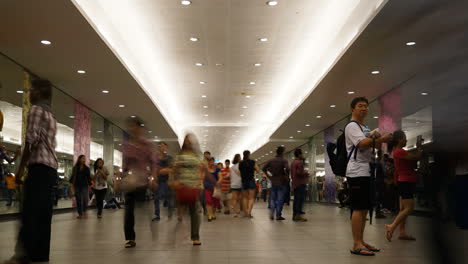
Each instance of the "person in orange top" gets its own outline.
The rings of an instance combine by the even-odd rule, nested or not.
[[[221,187],[221,194],[222,192],[221,201],[223,202],[224,208],[224,214],[230,214],[230,209],[231,205],[230,201],[231,199],[230,188],[231,184],[230,171],[230,160],[228,159],[226,160],[225,161],[225,166],[221,171],[221,177],[220,181]]]
[[[10,206],[12,205],[13,197],[15,196],[17,185],[15,181],[16,179],[14,175],[10,173],[11,174],[6,175],[5,179],[7,187],[7,198],[8,198],[6,206]]]

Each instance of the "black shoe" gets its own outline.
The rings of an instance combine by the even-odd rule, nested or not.
[[[152,221],[160,221],[160,216],[157,216],[153,218]]]
[[[270,220],[274,220],[274,215],[270,215]]]
[[[132,248],[136,247],[136,242],[134,241],[129,241],[125,244],[125,248]]]
[[[277,217],[276,220],[279,221],[285,220],[285,218],[281,216],[279,217]]]
[[[306,213],[303,211],[300,212],[301,215],[305,215]]]

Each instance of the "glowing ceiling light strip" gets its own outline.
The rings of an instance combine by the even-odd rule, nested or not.
[[[312,21],[306,21],[299,36],[304,36],[292,52],[288,52],[288,58],[282,61],[284,75],[272,76],[273,92],[276,96],[270,99],[271,107],[259,111],[257,116],[249,115],[250,124],[261,120],[265,123],[265,116],[270,117],[266,121],[269,125],[251,126],[247,136],[240,138],[236,144],[236,149],[232,149],[228,156],[246,149],[254,151],[267,143],[270,137],[310,94],[352,43],[388,0],[329,0],[327,1],[303,1],[304,12],[316,13],[316,16],[309,16]],[[187,123],[193,123],[191,111],[180,107],[182,103],[174,84],[176,72],[171,72],[171,67],[167,67],[173,59],[167,50],[175,43],[160,34],[155,33],[155,26],[165,25],[164,16],[155,16],[150,7],[157,7],[157,1],[142,0],[139,5],[129,0],[112,1],[100,0],[71,0],[117,56],[157,107],[179,138],[180,144],[183,136],[182,132],[188,130]]]

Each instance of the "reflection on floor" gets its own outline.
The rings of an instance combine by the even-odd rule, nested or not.
[[[291,207],[285,207],[286,222],[270,221],[265,203],[256,203],[253,219],[241,218],[234,218],[230,215],[220,215],[216,221],[208,223],[204,218],[201,229],[202,247],[193,247],[189,238],[189,220],[187,215],[180,224],[175,217],[169,220],[164,213],[160,222],[151,222],[152,204],[147,202],[137,213],[137,247],[133,249],[123,249],[123,210],[105,210],[103,219],[96,219],[96,210],[89,210],[87,219],[76,220],[73,213],[54,215],[53,225],[51,263],[136,263],[243,263],[265,263],[269,264],[280,263],[374,263],[385,264],[422,263],[433,263],[434,257],[430,248],[431,243],[430,218],[410,216],[408,223],[408,230],[418,238],[416,242],[399,241],[387,242],[384,236],[384,225],[391,219],[377,219],[372,226],[366,228],[365,238],[370,243],[382,248],[382,252],[374,257],[363,257],[350,255],[349,250],[352,244],[349,222],[349,211],[326,205],[310,204],[306,206],[308,223],[296,223],[291,221]],[[0,222],[0,260],[5,259],[13,253],[17,221]],[[457,239],[466,239],[466,232]],[[464,240],[465,249],[468,244],[468,240]]]
[[[19,211],[19,202],[15,201],[12,204],[12,206],[6,206],[7,202],[5,201],[0,201],[0,215],[5,214],[11,214],[18,213]],[[70,199],[60,199],[58,202],[57,206],[54,207],[54,209],[72,208],[72,200]]]

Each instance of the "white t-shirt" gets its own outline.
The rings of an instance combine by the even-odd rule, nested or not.
[[[105,179],[100,175],[96,177],[95,177],[94,181],[94,185],[93,189],[97,190],[101,190],[109,188],[108,187],[107,180]],[[102,169],[104,173],[108,178],[109,174],[109,173],[106,167],[102,167],[104,168]]]
[[[346,177],[370,177],[370,167],[369,163],[371,162],[372,154],[371,148],[363,149],[358,148],[357,153],[356,159],[354,159],[354,151],[347,165]],[[345,131],[346,143],[346,147],[348,155],[349,155],[353,148],[353,146],[357,146],[360,141],[368,137],[370,133],[370,129],[366,126],[361,125],[362,131],[357,123],[352,122],[346,126]]]
[[[236,164],[230,167],[231,177],[231,188],[235,189],[239,189],[242,188],[242,180],[240,176],[239,165],[239,163]]]

